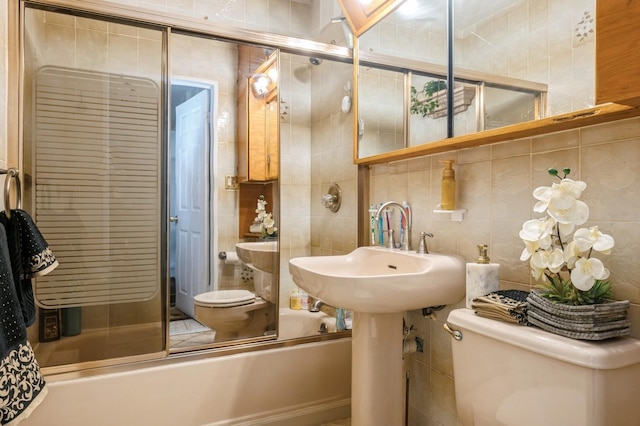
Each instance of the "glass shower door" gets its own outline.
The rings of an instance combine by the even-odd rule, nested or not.
[[[24,24],[25,56],[24,160],[25,186],[24,191],[25,209],[33,218],[60,264],[54,272],[33,282],[39,316],[50,318],[49,327],[35,325],[28,330],[40,366],[49,367],[135,356],[165,355],[165,332],[163,290],[165,281],[162,200],[163,189],[162,98],[164,30],[26,7]]]

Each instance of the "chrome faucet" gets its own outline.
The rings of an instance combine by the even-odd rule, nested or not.
[[[411,250],[411,236],[412,218],[411,209],[407,212],[403,206],[399,203],[394,201],[389,201],[382,204],[375,213],[375,217],[376,223],[380,223],[379,222],[380,215],[386,207],[397,207],[400,211],[403,217],[406,224],[406,228],[401,242],[402,246],[402,250],[409,251]],[[382,228],[378,230],[382,233]]]
[[[432,238],[434,234],[426,232],[421,232],[420,234],[419,243],[419,247],[417,251],[415,251],[419,254],[429,254],[428,247],[426,241],[426,237],[428,237]]]
[[[321,306],[325,304],[322,300],[318,299],[315,299],[310,309],[310,312],[319,312],[321,307]]]

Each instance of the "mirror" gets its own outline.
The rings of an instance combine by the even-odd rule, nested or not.
[[[351,64],[345,52],[338,61],[287,54],[281,69],[279,49],[228,41],[183,30],[168,31],[162,26],[150,27],[69,12],[25,7],[25,50],[36,55],[25,54],[24,152],[25,198],[52,246],[62,264],[50,285],[63,287],[68,303],[77,290],[82,292],[86,274],[101,298],[89,293],[91,305],[70,306],[79,324],[79,333],[46,343],[32,336],[44,367],[59,366],[144,354],[154,354],[233,345],[237,343],[313,337],[336,330],[332,312],[289,312],[289,293],[292,283],[287,272],[282,290],[279,273],[290,257],[312,253],[311,209],[321,212],[322,228],[341,230],[354,213],[357,196],[349,196],[339,213],[324,212],[319,195],[330,179],[354,193],[355,167],[345,153],[351,146],[351,114],[343,108],[345,98],[351,95]],[[205,319],[195,322],[201,308],[225,302],[198,296],[215,291],[249,290],[251,299],[236,294],[232,303],[243,309],[260,294],[260,321],[249,323],[250,334],[224,330]],[[239,174],[239,158],[253,138],[262,141],[257,162],[269,166],[261,177]],[[340,251],[355,245],[356,235],[340,234]],[[255,211],[263,207],[273,226],[252,228],[258,218],[266,218]],[[65,322],[57,304],[50,303],[55,318]],[[84,238],[81,245],[68,235],[72,231]],[[318,152],[323,152],[322,166],[316,162]],[[248,123],[255,124],[255,134],[250,135]],[[283,241],[279,229],[289,229]],[[214,320],[229,323],[229,315]],[[112,258],[120,263],[109,271]],[[132,256],[137,262],[135,269],[128,262]],[[278,260],[284,246],[287,257]],[[336,141],[326,147],[330,134]],[[83,69],[67,68],[76,62]],[[108,56],[85,53],[110,52]],[[312,241],[324,251],[321,241]],[[220,309],[236,308],[228,303]]]
[[[170,216],[178,219],[171,224],[169,242],[175,242],[170,251],[171,277],[176,300],[170,310],[170,344],[173,351],[205,345],[219,346],[240,340],[274,338],[276,334],[278,293],[278,246],[276,226],[279,211],[278,178],[278,50],[234,43],[182,33],[172,32],[171,37],[172,90],[170,114],[172,121],[170,145],[172,167],[169,174],[172,191],[170,198]],[[203,109],[211,111],[204,115],[213,119],[203,121],[189,114]],[[197,132],[197,122],[205,125],[204,132]],[[204,91],[206,100],[194,104]],[[268,220],[275,222],[272,226],[264,226]]]
[[[529,131],[535,131],[539,125],[534,122],[556,123],[556,117],[594,109],[595,63],[595,0],[590,0],[577,4],[569,0],[548,3],[531,0],[465,3],[451,0],[409,0],[356,38],[356,77],[359,135],[354,136],[356,163],[374,163],[436,150],[446,150],[447,146],[464,147],[495,141],[499,137],[511,138],[527,124]],[[381,84],[372,90],[371,74],[395,73],[394,81],[405,79],[405,86]],[[424,111],[416,100],[433,101],[446,111],[445,116]],[[403,89],[404,121],[400,130],[397,98]],[[391,133],[388,101],[394,101],[394,127]],[[386,124],[373,110],[372,104],[385,109]],[[446,88],[431,91],[431,86],[451,84],[455,87],[450,95]],[[404,133],[402,145],[389,136]],[[454,66],[452,76],[447,75],[450,63]],[[453,26],[450,33],[447,23],[450,15]],[[380,129],[376,128],[375,121],[382,124]]]

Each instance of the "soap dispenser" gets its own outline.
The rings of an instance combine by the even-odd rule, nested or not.
[[[452,169],[453,160],[440,160],[440,162],[445,164],[443,171],[441,186],[441,210],[456,210],[456,189],[455,172],[453,168]]]
[[[466,268],[466,308],[472,308],[472,303],[474,298],[480,296],[499,290],[499,264],[490,262],[488,255],[488,249],[486,244],[478,244],[479,255],[475,263],[467,263]]]

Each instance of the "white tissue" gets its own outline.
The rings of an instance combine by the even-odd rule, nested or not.
[[[417,352],[417,341],[414,339],[410,340],[405,340],[403,346],[403,352],[404,354]]]
[[[225,264],[229,264],[238,265],[242,263],[235,252],[226,252],[226,258],[224,261]]]

